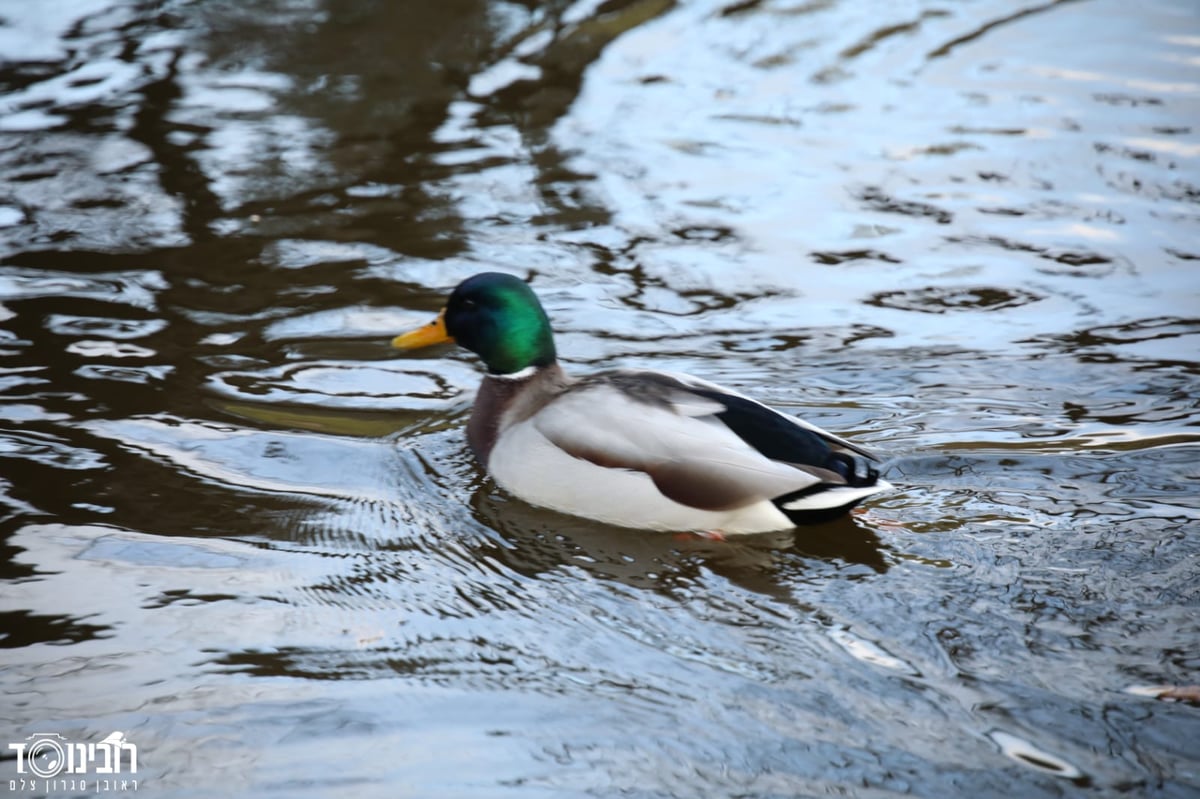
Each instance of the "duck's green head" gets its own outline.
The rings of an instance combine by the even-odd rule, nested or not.
[[[395,338],[391,344],[399,349],[413,349],[451,340],[480,356],[491,374],[512,374],[528,367],[546,366],[555,362],[556,355],[550,323],[539,301],[527,283],[513,276],[501,273],[487,272],[468,278],[456,287],[440,315],[430,324]]]

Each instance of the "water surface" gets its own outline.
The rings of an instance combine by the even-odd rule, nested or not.
[[[1200,15],[1192,2],[716,2],[190,3],[0,2],[0,350],[1,734],[16,742],[42,731],[92,743],[119,729],[139,748],[138,790],[160,796],[929,796],[1195,795],[1200,788],[1200,708],[1160,693],[1200,684],[1200,312]],[[838,523],[715,544],[604,527],[530,507],[501,493],[473,464],[461,433],[480,367],[462,351],[397,355],[389,337],[429,318],[457,280],[488,268],[530,277],[551,313],[569,370],[649,365],[716,380],[886,452],[894,491]],[[0,761],[3,780],[19,778],[12,756]]]

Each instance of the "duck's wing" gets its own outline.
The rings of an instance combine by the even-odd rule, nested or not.
[[[879,462],[879,456],[870,450],[796,417],[784,414],[732,390],[691,376],[664,374],[666,378],[676,381],[690,392],[719,403],[724,408],[717,416],[744,441],[768,458],[793,464],[799,468],[814,467],[830,467],[842,474],[849,484],[856,485],[856,477],[864,477],[872,468],[870,464]]]
[[[873,485],[876,473],[864,462],[872,457],[866,451],[835,436],[719,386],[689,377],[657,372],[629,370],[606,373],[579,381],[528,419],[549,442],[570,455],[603,467],[645,472],[663,495],[684,505],[706,510],[729,510],[769,499],[786,511],[790,502],[832,489]],[[873,491],[860,492],[848,505]]]

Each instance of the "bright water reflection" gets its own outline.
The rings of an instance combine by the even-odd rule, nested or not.
[[[0,1],[0,448],[4,725],[9,741],[40,731],[96,742],[117,728],[138,745],[142,787],[162,795],[571,796],[1023,795],[1114,794],[1185,797],[1200,789],[1196,703],[1159,701],[1153,686],[1194,687],[1198,677],[1199,280],[1200,16],[1189,2],[909,3],[624,0],[606,3],[141,3],[101,0],[30,4]],[[460,432],[479,371],[461,352],[396,357],[388,337],[431,315],[449,286],[484,267],[532,275],[559,329],[559,349],[574,370],[649,364],[721,381],[890,453],[888,478],[901,487],[856,517],[807,530],[718,544],[612,529],[528,507],[499,493],[472,464]]]

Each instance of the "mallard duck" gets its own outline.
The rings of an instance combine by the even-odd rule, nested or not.
[[[550,320],[530,286],[514,276],[488,271],[460,282],[434,322],[394,338],[392,346],[406,350],[452,341],[478,355],[487,368],[467,425],[467,439],[476,459],[503,490],[534,505],[622,527],[722,535],[773,531],[836,518],[869,496],[891,488],[877,473],[877,458],[867,450],[808,423],[772,409],[734,391],[691,376],[656,371],[621,369],[574,378],[558,364]]]

